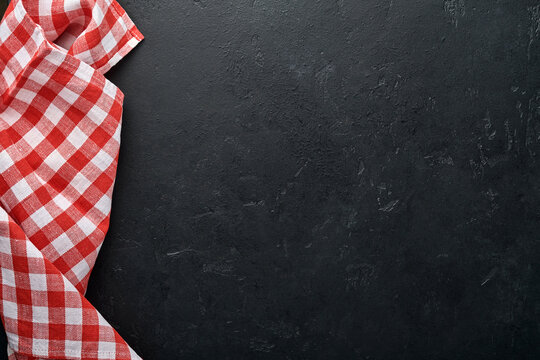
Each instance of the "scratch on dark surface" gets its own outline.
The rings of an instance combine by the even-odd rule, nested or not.
[[[481,286],[483,286],[489,282],[495,275],[497,272],[497,268],[494,268],[486,275],[481,283]]]
[[[262,206],[264,206],[265,205],[265,201],[263,200],[259,200],[261,201],[253,201],[246,203],[242,204],[243,207]]]
[[[540,36],[540,4],[528,8],[530,25],[529,26],[529,41],[527,49],[527,57],[530,62],[531,59],[531,49],[533,42],[537,40]]]
[[[306,160],[304,164],[298,169],[294,176],[295,178],[299,176],[304,169],[308,164],[309,163],[309,159],[307,160]]]
[[[465,14],[465,1],[463,0],[445,0],[444,4],[444,8],[445,12],[449,15],[452,23],[457,29],[458,26],[459,18],[463,17]]]
[[[268,340],[254,337],[250,339],[250,348],[255,351],[260,352],[267,353],[274,349],[275,345],[269,342]]]
[[[363,161],[360,161],[360,163],[358,167],[357,176],[361,176],[364,172],[365,170],[365,165]]]
[[[485,123],[484,127],[485,131],[485,136],[486,136],[488,140],[492,140],[495,138],[496,134],[496,129],[493,128],[493,122],[492,122],[489,110],[487,110],[484,119]]]
[[[192,216],[191,218],[194,219],[198,219],[215,214],[215,211],[210,211],[206,212]]]
[[[201,8],[202,9],[206,8],[207,4],[207,1],[205,0],[192,0],[194,4]]]
[[[525,145],[531,157],[534,157],[536,154],[535,145],[540,139],[540,127],[537,123],[537,120],[540,116],[540,89],[535,94],[528,99],[527,116],[526,120],[525,133]]]
[[[346,268],[346,272],[347,274],[345,279],[347,291],[357,290],[361,287],[366,287],[370,285],[374,281],[376,277],[376,268],[371,264],[363,263],[361,264],[349,264]]]
[[[234,267],[230,264],[222,262],[217,262],[215,263],[204,264],[203,267],[202,272],[205,273],[211,273],[223,276],[233,276],[232,271],[233,273]]]
[[[389,212],[393,211],[399,202],[401,200],[397,199],[389,202],[385,205],[377,210],[385,212]]]
[[[166,253],[167,256],[172,257],[177,257],[187,253],[199,253],[199,251],[194,249],[188,248],[186,248],[186,249],[174,251],[170,251]]]
[[[316,80],[320,87],[322,88],[323,92],[324,98],[328,98],[328,82],[331,77],[335,71],[336,69],[334,64],[330,63],[329,63],[316,72],[315,77]]]

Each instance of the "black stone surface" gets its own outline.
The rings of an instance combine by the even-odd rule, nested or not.
[[[147,39],[108,75],[126,93],[121,153],[110,229],[91,279],[88,298],[144,359],[538,359],[540,352],[540,4],[538,0],[237,0],[209,1],[124,0],[122,4]]]
[[[0,0],[0,13],[3,14],[4,14],[5,10],[6,10],[9,3],[9,1],[7,0]]]

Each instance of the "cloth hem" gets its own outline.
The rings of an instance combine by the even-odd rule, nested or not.
[[[140,31],[135,24],[128,15],[118,2],[117,0],[113,0],[111,3],[111,8],[115,13],[115,15],[123,20],[128,28],[126,32],[129,36],[129,40],[120,48],[117,50],[116,54],[107,61],[104,65],[97,69],[100,73],[104,74],[109,70],[123,58],[132,50],[144,39],[144,35]]]

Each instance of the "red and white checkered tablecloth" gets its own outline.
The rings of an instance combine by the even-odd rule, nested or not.
[[[0,243],[1,315],[8,339],[9,359],[141,359],[84,297],[90,275],[108,227],[120,140],[123,93],[102,75],[107,71],[144,38],[118,3],[113,0],[12,0],[0,26]]]

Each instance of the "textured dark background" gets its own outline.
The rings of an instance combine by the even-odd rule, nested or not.
[[[121,153],[110,229],[91,280],[88,298],[145,359],[538,359],[540,352],[540,6],[539,0],[197,0],[191,1],[123,0],[123,5],[147,39],[108,75],[126,94]]]

